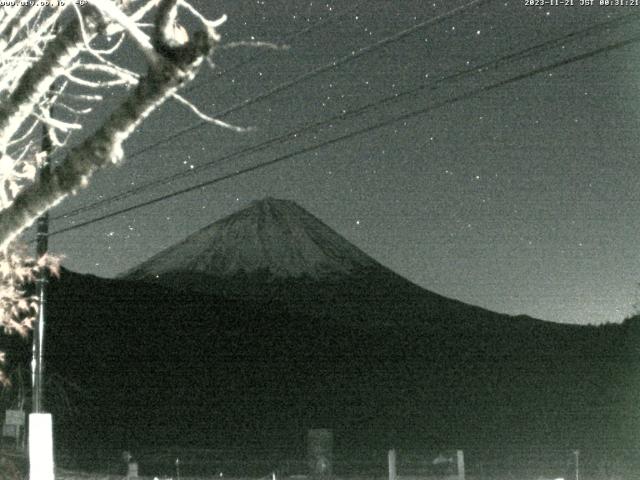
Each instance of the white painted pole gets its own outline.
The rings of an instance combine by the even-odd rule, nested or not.
[[[51,414],[45,413],[33,413],[29,415],[29,433],[28,440],[29,448],[30,480],[54,480],[53,438],[52,427],[52,418]]]
[[[464,455],[462,450],[457,450],[457,461],[458,479],[461,480],[465,480],[465,470],[464,459]]]
[[[388,451],[388,464],[389,476],[389,480],[397,480],[397,467],[396,462],[397,460],[396,453],[395,449],[392,449]]]

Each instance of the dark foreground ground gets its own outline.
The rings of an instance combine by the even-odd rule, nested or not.
[[[232,470],[220,471],[220,463],[213,459],[219,452],[200,449],[184,450],[180,452],[182,459],[179,472],[175,466],[176,450],[158,449],[155,453],[150,450],[140,453],[139,468],[139,479],[144,480],[273,480],[309,480],[314,478],[305,474],[306,462],[272,463],[273,469],[269,470],[266,460],[250,456],[228,460],[227,466]],[[595,468],[589,458],[585,458],[577,477],[571,458],[550,457],[533,465],[532,460],[536,456],[532,453],[527,457],[511,458],[507,464],[487,463],[481,466],[477,462],[468,465],[466,480],[575,480],[638,480],[638,470],[632,465],[601,465]],[[56,480],[125,480],[126,476],[126,464],[113,452],[104,451],[100,458],[94,457],[92,462],[86,460],[80,463],[67,457],[57,459]],[[383,462],[374,465],[366,463],[350,464],[348,473],[345,466],[338,465],[331,480],[387,480],[388,473]],[[0,451],[0,480],[28,480],[28,461],[24,454],[5,449]],[[447,474],[434,475],[427,473],[426,469],[410,472],[406,466],[399,465],[398,480],[456,480],[458,476]],[[233,465],[237,471],[252,472],[252,474],[240,475],[233,473]],[[200,459],[200,463],[195,462],[196,457]],[[254,473],[260,470],[262,474]]]

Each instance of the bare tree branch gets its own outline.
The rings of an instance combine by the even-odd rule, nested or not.
[[[76,19],[68,24],[56,37],[53,41],[49,42],[39,61],[26,71],[20,80],[18,86],[12,91],[10,96],[0,107],[0,154],[5,151],[10,139],[17,131],[35,107],[48,92],[52,84],[65,70],[79,53],[82,40],[80,22]],[[91,22],[91,28],[97,31],[97,23]]]
[[[208,55],[213,45],[213,40],[205,32],[196,32],[192,40],[186,46],[160,48],[162,55],[161,61],[154,65],[150,65],[147,75],[141,78],[138,85],[119,107],[110,116],[97,131],[69,153],[61,163],[47,176],[24,188],[16,197],[12,204],[0,214],[0,249],[4,248],[25,228],[33,223],[40,215],[67,196],[86,184],[93,173],[108,164],[118,162],[123,158],[122,144],[145,118],[168,98],[185,82],[193,78],[204,57]],[[175,2],[168,1],[161,4],[170,4]]]
[[[110,0],[88,0],[96,8],[120,25],[137,43],[139,47],[145,55],[150,63],[155,63],[158,59],[157,55],[152,45],[148,36],[138,28],[135,21],[127,15],[114,3]]]

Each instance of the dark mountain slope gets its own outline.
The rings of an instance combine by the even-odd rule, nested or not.
[[[65,272],[61,280],[52,282],[47,347],[48,372],[59,372],[82,389],[71,394],[82,416],[58,418],[58,439],[70,443],[77,439],[106,441],[113,444],[160,442],[213,442],[217,445],[250,441],[285,445],[310,426],[328,425],[344,438],[376,445],[424,444],[427,440],[443,444],[490,445],[543,444],[568,446],[601,442],[604,437],[615,444],[632,440],[637,421],[628,415],[638,400],[631,387],[638,382],[638,363],[630,326],[579,327],[501,318],[492,326],[487,322],[431,323],[403,328],[392,322],[346,321],[329,313],[309,315],[281,299],[236,300],[167,290],[158,285],[98,279]]]

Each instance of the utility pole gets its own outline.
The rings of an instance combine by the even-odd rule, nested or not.
[[[573,453],[575,457],[575,480],[580,480],[579,471],[579,460],[580,450],[575,450]]]
[[[38,315],[33,333],[32,356],[32,413],[43,413],[43,393],[44,389],[43,378],[44,362],[43,362],[46,309],[46,298],[48,278],[47,270],[43,268],[38,272],[36,280],[36,296],[38,300]],[[37,233],[36,256],[38,260],[48,252],[48,238],[49,216],[47,211],[37,219]],[[52,149],[52,144],[47,125],[43,125],[42,144],[42,150],[45,154],[43,164],[39,166],[38,175],[40,182],[50,174],[49,156]]]
[[[46,288],[48,281],[48,272],[43,268],[37,273],[36,284],[36,293],[38,300],[38,316],[33,331],[32,358],[32,412],[29,416],[29,462],[30,480],[54,480],[53,438],[52,415],[43,412],[43,399],[44,383],[43,379],[44,361],[44,342],[46,307]],[[50,154],[53,147],[47,126],[44,124],[42,136],[42,150],[44,154],[44,163],[38,167],[38,180],[41,181],[50,175]],[[37,221],[37,241],[36,252],[38,261],[48,250],[48,214],[44,213]]]

